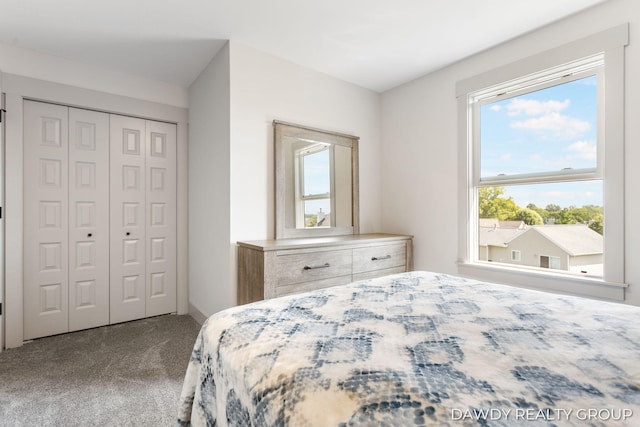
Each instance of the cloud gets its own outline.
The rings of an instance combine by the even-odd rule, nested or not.
[[[555,138],[568,139],[578,137],[591,129],[591,124],[586,121],[570,117],[556,112],[552,112],[541,116],[511,123],[510,127],[516,129],[520,129],[538,131],[549,131],[553,132]]]
[[[491,112],[492,111],[497,112],[501,111],[502,107],[500,105],[496,104],[495,104],[490,107]]]
[[[579,158],[587,160],[597,160],[597,147],[595,142],[583,141],[577,141],[568,146],[565,151],[572,153],[576,153]]]
[[[566,99],[563,101],[551,100],[545,101],[541,101],[529,99],[515,98],[507,105],[507,114],[510,116],[517,116],[523,114],[529,116],[538,116],[561,112],[570,106],[570,99]]]
[[[500,160],[505,161],[506,161],[510,160],[512,156],[511,153],[505,153],[500,156]]]

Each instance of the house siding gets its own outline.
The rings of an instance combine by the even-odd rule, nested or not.
[[[560,258],[561,266],[561,270],[569,270],[569,255],[561,248],[533,230],[529,230],[512,240],[509,244],[509,250],[521,250],[521,262],[518,263],[510,261],[510,257],[506,262],[522,265],[536,267],[540,267],[540,256],[556,257]]]
[[[603,260],[603,254],[594,254],[573,256],[544,236],[532,229],[514,238],[507,247],[492,246],[480,248],[480,260],[532,267],[540,267],[540,256],[556,257],[560,259],[560,269],[565,270],[571,270],[571,267],[602,264]],[[521,257],[520,261],[511,261],[511,252],[514,250],[521,251]]]

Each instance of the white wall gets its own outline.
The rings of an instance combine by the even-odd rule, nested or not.
[[[189,89],[189,131],[190,135],[189,170],[189,255],[190,259],[189,298],[194,317],[201,318],[236,304],[236,241],[270,239],[274,237],[274,150],[272,120],[277,119],[360,136],[360,176],[361,232],[381,231],[379,94],[263,53],[231,41],[217,55]]]
[[[230,262],[229,242],[230,218],[230,106],[229,45],[226,44],[189,88],[189,285],[189,299],[192,315],[200,321],[203,314],[211,314],[223,306],[228,306],[231,299],[230,285],[231,281],[229,268]]]
[[[272,121],[276,119],[360,136],[360,232],[381,231],[380,122],[379,95],[374,92],[299,66],[231,41],[230,47],[231,104],[230,173],[230,231],[227,242],[231,258],[226,266],[217,261],[215,268],[220,276],[223,268],[229,269],[230,281],[211,280],[212,291],[216,298],[212,310],[206,310],[207,314],[236,304],[236,241],[274,238],[274,151]],[[191,277],[191,290],[197,292],[196,287]]]
[[[143,78],[122,72],[77,62],[44,53],[27,50],[4,44],[0,44],[0,70],[4,73],[13,74],[82,88],[185,108],[188,107],[187,89],[179,86],[163,82]]]
[[[277,58],[232,41],[231,46],[231,98],[232,144],[231,150],[232,170],[232,237],[238,240],[274,238],[274,177],[273,134],[272,121],[275,119],[360,136],[360,184],[361,232],[379,231],[381,226],[380,169],[380,120],[379,97],[377,93]]]
[[[457,107],[455,95],[455,82],[495,68],[624,23],[630,22],[630,43],[626,50],[626,77],[625,128],[626,140],[625,234],[626,282],[630,284],[627,294],[627,302],[640,306],[640,264],[634,261],[640,257],[640,230],[635,219],[640,218],[640,195],[634,187],[640,180],[640,170],[635,164],[640,158],[640,145],[635,143],[640,137],[640,80],[634,77],[640,75],[640,8],[635,0],[616,0],[601,5],[471,57],[458,63],[386,92],[382,96],[382,156],[385,160],[383,171],[383,224],[385,229],[414,234],[415,268],[456,274],[458,231],[457,225],[458,207],[458,160]]]

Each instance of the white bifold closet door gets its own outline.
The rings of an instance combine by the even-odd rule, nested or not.
[[[24,315],[24,338],[29,339],[68,331],[68,127],[68,108],[53,105],[30,102],[24,102],[24,285],[23,289]]]
[[[24,311],[24,338],[29,339],[107,324],[109,319],[108,282],[109,253],[108,176],[109,119],[107,114],[26,100],[24,104]]]
[[[69,108],[69,308],[69,332],[109,324],[109,167],[108,163],[109,149],[109,114],[73,108]]]
[[[29,339],[174,312],[176,308],[176,125],[32,101],[24,102],[24,338]]]
[[[111,115],[111,262],[110,281],[111,323],[120,322],[173,312],[176,307],[176,127],[172,124],[149,121],[123,116]]]
[[[174,124],[151,121],[146,121],[146,141],[147,151],[146,172],[147,176],[146,199],[146,228],[147,234],[146,251],[147,255],[146,288],[146,317],[168,313],[176,311],[177,279],[177,191],[176,140],[177,132]]]

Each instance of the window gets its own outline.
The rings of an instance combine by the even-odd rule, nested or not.
[[[552,76],[547,77],[550,81],[544,84],[539,83],[537,76],[532,76],[532,81],[521,83],[522,89],[510,91],[500,85],[474,99],[474,115],[479,115],[473,132],[479,132],[477,152],[473,154],[479,157],[480,164],[479,171],[481,181],[537,181],[553,179],[571,179],[580,172],[595,172],[598,167],[597,135],[598,117],[602,115],[604,105],[598,102],[598,92],[602,91],[601,84],[602,59],[600,55],[586,63],[591,67],[585,71],[568,69],[561,72],[571,73],[559,78]],[[572,178],[563,178],[567,174]]]
[[[603,229],[602,142],[598,132],[604,113],[602,78],[604,56],[600,54],[531,75],[517,82],[502,83],[470,94],[474,173],[473,188],[477,199],[476,230],[488,259],[499,260],[504,258],[501,253],[516,247],[525,247],[528,253],[538,253],[551,245],[573,261],[561,267],[558,257],[528,257],[522,261],[519,250],[511,250],[511,261],[518,261],[522,267],[554,269],[570,271],[570,264],[590,265],[585,274],[597,277],[603,273]],[[483,238],[487,234],[480,225],[486,219],[524,223],[515,227],[498,225],[500,240]],[[537,233],[525,233],[528,227],[545,228]]]
[[[296,152],[297,166],[301,173],[296,174],[301,181],[297,184],[297,201],[302,207],[296,211],[303,213],[303,217],[299,218],[298,223],[306,228],[315,227],[331,227],[331,221],[331,158],[331,150],[328,144],[317,143]]]
[[[467,209],[460,212],[460,270],[464,273],[490,279],[511,280],[515,283],[540,287],[543,282],[547,288],[581,293],[576,284],[596,281],[605,286],[619,285],[610,298],[623,299],[624,268],[623,163],[623,140],[624,47],[628,40],[628,26],[621,26],[460,82],[457,86],[460,114],[461,167],[463,179],[460,186],[460,201]]]
[[[541,255],[540,258],[539,264],[541,268],[556,269],[562,269],[560,257],[551,256],[547,256]]]

